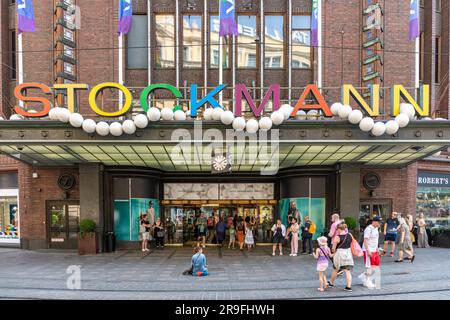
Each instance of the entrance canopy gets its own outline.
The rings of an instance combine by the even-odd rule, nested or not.
[[[101,163],[108,166],[142,166],[169,172],[211,172],[211,153],[228,153],[232,158],[232,172],[245,172],[258,171],[278,161],[279,169],[302,166],[329,166],[344,162],[360,163],[362,166],[401,167],[428,157],[450,145],[450,121],[415,121],[395,134],[376,137],[347,122],[333,121],[291,121],[270,131],[265,135],[247,136],[246,140],[236,141],[230,133],[229,127],[213,122],[203,122],[200,132],[194,126],[192,122],[162,122],[137,131],[135,135],[111,136],[103,137],[57,122],[41,121],[0,121],[0,152],[16,159],[35,166],[71,166],[83,163]],[[215,137],[217,146],[211,146],[211,135]]]

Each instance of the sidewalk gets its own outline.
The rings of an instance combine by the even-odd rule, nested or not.
[[[26,251],[15,249],[0,249],[0,298],[45,299],[188,299],[196,300],[214,299],[378,299],[450,299],[450,250],[433,248],[429,249],[416,249],[416,259],[414,263],[405,262],[400,264],[394,262],[394,258],[382,257],[382,290],[369,290],[361,286],[357,277],[363,270],[363,260],[358,258],[353,273],[353,292],[348,293],[343,291],[344,283],[343,277],[338,278],[335,288],[323,293],[317,292],[318,282],[315,270],[315,260],[310,256],[289,257],[288,255],[272,257],[270,247],[260,247],[250,253],[212,247],[205,250],[211,275],[201,279],[180,274],[189,267],[191,252],[189,248],[175,247],[152,251],[148,254],[144,255],[136,251],[124,251],[111,254],[102,254],[94,256],[78,256],[76,252]],[[69,275],[65,272],[69,266],[80,266],[81,274],[81,290],[70,290],[66,287]]]

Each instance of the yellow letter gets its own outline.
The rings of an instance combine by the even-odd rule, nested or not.
[[[401,85],[395,85],[392,89],[391,95],[392,103],[392,115],[395,116],[400,113],[400,108],[401,98],[402,98],[409,103],[412,104],[419,116],[425,117],[429,116],[430,110],[429,85],[421,85],[420,90],[420,96],[419,98],[421,106],[414,100],[405,88]]]
[[[91,91],[89,95],[89,103],[93,111],[102,116],[109,117],[115,117],[120,116],[126,113],[130,108],[132,104],[132,95],[130,91],[124,86],[120,84],[112,82],[108,82],[97,85]],[[106,112],[99,109],[96,103],[96,99],[99,93],[106,88],[116,88],[122,91],[125,97],[125,101],[124,105],[121,110],[114,112]]]
[[[375,117],[380,115],[379,113],[380,85],[370,85],[371,97],[371,108],[359,93],[354,87],[353,85],[345,84],[342,89],[342,104],[346,105],[350,105],[350,97],[352,97],[361,109],[365,110],[369,116]]]
[[[88,84],[54,84],[54,88],[57,89],[67,89],[67,107],[70,112],[75,112],[75,91],[78,89],[82,89],[84,90],[88,88]]]

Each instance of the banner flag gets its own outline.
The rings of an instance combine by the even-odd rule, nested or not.
[[[18,26],[18,30],[19,34],[25,32],[35,32],[35,16],[34,11],[33,4],[32,0],[18,0],[17,3]]]
[[[420,36],[420,13],[419,0],[411,0],[410,3],[410,8],[409,29],[409,40],[412,40]]]
[[[223,37],[227,35],[238,35],[238,29],[236,21],[235,10],[235,0],[219,0],[220,22],[220,26],[219,37]]]
[[[318,17],[319,11],[319,5],[318,0],[312,0],[312,4],[311,25],[311,46],[316,47],[319,45],[319,37],[318,33],[319,25],[318,26],[319,20],[319,15]]]
[[[119,18],[118,33],[121,34],[128,34],[131,29],[132,23],[132,0],[119,0]]]

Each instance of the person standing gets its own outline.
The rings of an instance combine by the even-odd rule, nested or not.
[[[402,215],[399,219],[400,226],[399,235],[398,255],[398,259],[394,262],[400,263],[403,262],[404,251],[409,257],[405,258],[405,260],[409,260],[413,262],[415,258],[413,251],[412,243],[410,237],[409,225],[408,224],[403,216]]]
[[[236,230],[234,226],[234,224],[231,224],[228,229],[229,231],[229,244],[228,248],[230,249],[230,248],[234,249],[235,248],[236,236]]]
[[[199,242],[202,241],[202,246],[205,247],[206,245],[206,223],[207,223],[204,212],[201,212],[200,216],[197,220],[196,222],[197,236],[198,246],[199,244]]]
[[[237,222],[236,231],[237,229],[237,237],[239,244],[240,250],[243,251],[244,244],[245,238],[245,229],[244,222],[242,219],[242,217],[238,217]]]
[[[245,219],[245,243],[247,246],[248,251],[252,251],[251,250],[254,244],[253,228],[250,217],[248,215]]]
[[[149,201],[147,211],[146,209],[146,213],[150,226],[153,226],[155,222],[155,210],[153,206],[153,202],[151,201]],[[151,234],[150,235],[150,241],[153,238]]]
[[[333,239],[339,234],[339,230],[337,229],[338,225],[339,225],[345,221],[343,221],[341,220],[339,214],[336,213],[331,216],[331,222],[332,222],[328,236],[329,238],[329,243],[332,243]],[[346,234],[348,231],[349,230],[345,230]]]
[[[215,228],[216,230],[216,236],[217,242],[221,247],[225,239],[225,235],[227,226],[223,220],[222,216],[220,216],[219,219],[218,223],[217,223]]]
[[[207,225],[208,237],[207,241],[208,243],[212,243],[215,233],[214,234],[215,224],[215,219],[214,215],[210,215],[207,220]]]
[[[303,227],[302,228],[302,235],[301,233],[302,241],[302,253],[303,255],[307,254],[306,251],[306,246],[308,245],[309,252],[310,256],[313,252],[312,242],[313,234],[310,232],[312,223],[308,216],[306,217],[305,218],[305,223]]]
[[[426,222],[424,218],[424,214],[422,213],[419,214],[419,219],[417,220],[418,230],[418,237],[417,246],[420,248],[429,248],[428,237],[426,230],[426,226],[427,226]]]
[[[140,231],[142,239],[142,243],[141,246],[142,252],[144,252],[149,251],[148,246],[148,242],[150,238],[150,232],[151,226],[148,220],[147,221],[147,216],[146,214],[142,214],[140,217]]]
[[[160,218],[157,218],[155,223],[153,227],[154,232],[154,236],[156,240],[156,248],[159,249],[164,249],[164,235],[165,237],[164,227],[163,223],[162,223]]]
[[[351,246],[353,239],[348,233],[348,229],[346,223],[340,223],[336,228],[337,234],[332,241],[333,245],[331,250],[333,259],[333,270],[330,281],[328,283],[328,287],[334,287],[334,283],[337,277],[339,272],[345,272],[346,278],[346,286],[344,289],[344,291],[352,292],[352,278],[351,271],[354,265],[353,255],[351,251]]]
[[[170,216],[167,220],[166,227],[167,237],[168,243],[173,244],[174,239],[174,235],[176,231],[176,227],[175,223],[171,220],[171,218]]]
[[[292,218],[292,222],[290,227],[288,231],[288,233],[292,234],[291,241],[291,252],[290,256],[292,256],[296,257],[298,253],[298,248],[299,238],[298,234],[300,229],[300,227],[297,222],[296,217]]]
[[[203,253],[203,249],[201,246],[197,246],[194,251],[194,254],[191,259],[192,269],[192,275],[195,276],[205,276],[209,275],[208,269],[207,268],[208,266],[206,262],[206,257]]]
[[[359,279],[363,282],[363,286],[367,287],[369,289],[375,289],[376,287],[372,280],[372,276],[375,272],[379,272],[380,264],[380,257],[378,252],[379,236],[379,229],[381,220],[378,216],[374,216],[372,220],[372,224],[365,228],[364,235],[364,240],[363,247],[364,259],[366,271],[359,276]]]
[[[390,255],[388,256],[393,257],[394,254],[396,241],[398,233],[398,230],[400,226],[397,216],[397,212],[391,212],[391,217],[387,219],[385,224],[384,225],[384,249],[382,255],[383,256],[385,256],[390,243],[391,247]]]
[[[327,279],[325,273],[328,268],[329,263],[328,262],[330,255],[331,257],[331,252],[327,244],[328,241],[326,237],[320,237],[317,239],[319,246],[314,254],[314,258],[317,260],[317,264],[316,269],[319,274],[320,288],[319,286],[318,291],[323,292],[328,286]]]
[[[271,230],[273,233],[273,241],[272,239],[273,245],[273,251],[272,256],[275,256],[276,249],[278,244],[279,252],[280,256],[284,255],[283,254],[282,251],[282,247],[286,234],[286,227],[282,224],[280,219],[277,219],[277,223],[273,225]]]

